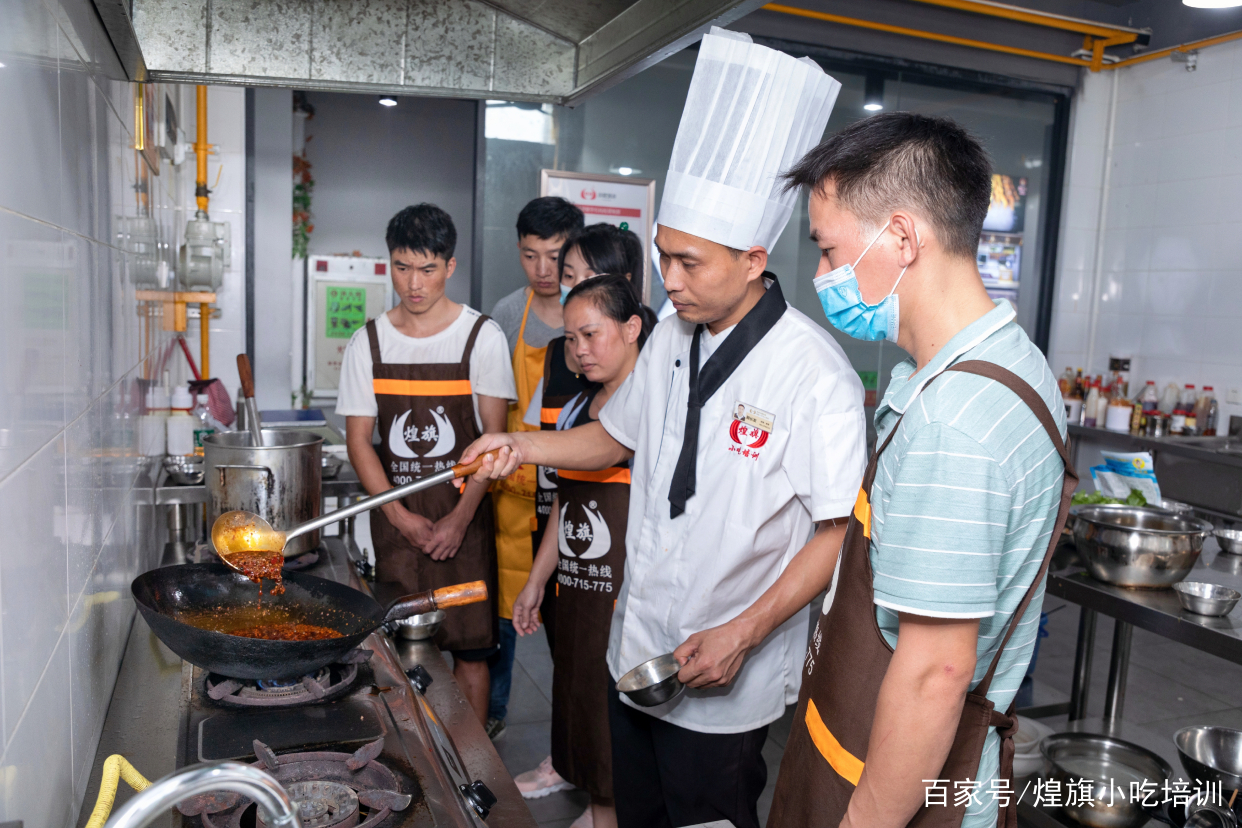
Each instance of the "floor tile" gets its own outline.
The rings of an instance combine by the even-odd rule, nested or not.
[[[551,722],[552,708],[550,702],[539,689],[526,671],[523,665],[515,662],[512,677],[511,691],[506,718],[506,724],[509,728],[514,725],[539,722],[546,723]]]

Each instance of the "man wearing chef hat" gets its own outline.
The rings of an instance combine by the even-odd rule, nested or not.
[[[500,448],[497,460],[485,459],[481,477],[501,478],[522,463],[596,471],[633,457],[624,582],[618,594],[607,658],[612,684],[635,665],[673,651],[689,691],[662,707],[642,709],[611,691],[610,710],[618,823],[622,826],[673,826],[727,819],[740,828],[757,825],[756,805],[767,775],[761,751],[768,727],[797,696],[808,621],[806,604],[827,586],[864,465],[865,433],[861,383],[838,345],[817,325],[787,305],[775,276],[765,271],[769,251],[787,224],[795,200],[779,176],[821,137],[840,85],[812,62],[753,44],[747,36],[714,28],[702,41],[665,184],[656,237],[665,287],[677,313],[655,328],[630,378],[600,412],[599,422],[562,432],[486,435],[467,450],[464,463],[487,449]]]

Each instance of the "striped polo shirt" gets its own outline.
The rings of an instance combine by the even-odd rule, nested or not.
[[[1005,367],[1029,383],[1047,404],[1063,437],[1067,428],[1058,385],[1044,357],[1014,320],[1015,313],[1008,301],[998,300],[995,308],[954,336],[922,371],[910,359],[897,366],[874,418],[881,443],[904,413],[900,428],[880,457],[872,493],[871,558],[878,625],[890,645],[896,645],[900,612],[943,618],[980,618],[978,657],[972,688],[982,680],[1013,614],[1040,567],[1057,516],[1064,464],[1037,418],[1015,394],[1000,383],[975,375],[952,371],[927,384],[954,362],[980,359]],[[1023,677],[1035,645],[1043,596],[1042,584],[1005,650],[988,695],[1000,712],[1008,709]],[[993,785],[999,770],[999,743],[994,729],[989,732],[980,765],[978,794],[968,805],[963,828],[996,825],[997,802]],[[956,779],[947,785],[952,800]]]

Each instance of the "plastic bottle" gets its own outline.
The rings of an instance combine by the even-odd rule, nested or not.
[[[169,455],[191,455],[195,453],[194,433],[197,420],[186,411],[178,409],[174,409],[167,419],[166,432],[167,451]]]
[[[1071,397],[1073,393],[1074,374],[1072,368],[1067,366],[1065,370],[1058,380],[1058,383],[1062,397],[1067,399]]]
[[[1144,413],[1149,413],[1157,410],[1159,403],[1159,393],[1155,385],[1154,381],[1148,380],[1140,394],[1138,400]]]
[[[1084,414],[1083,425],[1087,427],[1095,427],[1097,423],[1097,414],[1099,406],[1100,395],[1098,385],[1093,383],[1088,391],[1084,405]]]
[[[1158,410],[1166,415],[1171,415],[1179,400],[1180,390],[1175,382],[1170,382],[1165,388],[1160,397],[1158,405]]]
[[[1219,405],[1217,400],[1213,397],[1210,402],[1208,408],[1203,425],[1202,433],[1206,436],[1215,436],[1217,431],[1217,425],[1219,414]]]
[[[218,431],[217,424],[211,416],[208,409],[209,399],[207,394],[199,394],[194,407],[191,413],[195,421],[193,434],[195,451],[200,452],[203,446],[203,438]]]
[[[1087,388],[1084,383],[1083,374],[1083,370],[1080,366],[1077,370],[1074,382],[1075,396],[1084,399],[1087,393]]]
[[[1202,393],[1198,398],[1194,407],[1194,413],[1197,424],[1201,431],[1204,427],[1206,422],[1208,410],[1214,397],[1213,387],[1205,385]]]
[[[1178,407],[1189,414],[1194,408],[1198,398],[1198,394],[1193,384],[1186,384],[1179,395]]]
[[[171,396],[170,405],[171,411],[181,411],[189,415],[194,407],[194,397],[191,393],[188,384],[184,386],[177,386],[173,391]]]

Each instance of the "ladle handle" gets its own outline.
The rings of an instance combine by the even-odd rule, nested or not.
[[[254,390],[253,376],[249,359],[247,354],[243,353],[237,355],[236,359],[242,392],[244,398],[251,398],[255,397]]]
[[[254,387],[253,376],[249,359],[247,354],[243,353],[237,356],[237,364],[244,400],[244,405],[246,413],[247,427],[251,437],[251,442],[254,447],[260,447],[264,445],[261,428],[261,424],[256,401],[254,397]]]
[[[483,455],[467,466],[458,465],[438,473],[360,500],[350,505],[318,517],[292,528],[286,532],[286,543],[296,537],[337,522],[341,520],[375,508],[406,496],[474,473],[481,464]],[[496,449],[487,454],[496,455]]]

